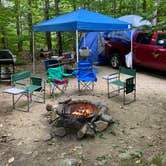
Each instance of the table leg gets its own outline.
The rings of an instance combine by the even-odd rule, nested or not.
[[[30,105],[30,94],[31,93],[27,92],[27,96],[28,106],[28,111],[29,113]]]
[[[108,97],[109,99],[109,80],[107,80],[107,85]]]
[[[14,98],[14,94],[12,94],[13,107],[14,110],[15,108],[15,103]]]

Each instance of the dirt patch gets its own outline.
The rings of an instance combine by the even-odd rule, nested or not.
[[[108,73],[116,71],[108,67],[102,67],[96,66],[99,72],[95,88],[95,95],[91,96],[78,93],[76,78],[70,78],[70,83],[65,95],[61,95],[58,91],[54,99],[49,97],[49,86],[47,85],[46,103],[44,104],[34,103],[30,109],[31,112],[11,111],[12,98],[9,94],[0,93],[0,165],[3,166],[9,165],[18,166],[23,166],[35,165],[46,166],[79,165],[85,166],[102,165],[106,166],[131,165],[147,165],[151,163],[155,155],[160,154],[164,157],[166,146],[166,86],[166,80],[165,76],[159,74],[155,74],[151,71],[145,72],[139,70],[137,73],[137,100],[133,104],[122,106],[122,97],[117,97],[109,99],[107,97],[107,89],[105,80],[102,79],[102,76]],[[58,100],[64,96],[68,96],[80,100],[88,99],[101,102],[108,106],[110,115],[116,120],[114,126],[90,139],[77,140],[75,136],[71,135],[68,135],[62,138],[58,138],[49,139],[50,127],[46,115],[46,105],[51,104],[56,105]],[[43,64],[41,61],[37,69],[37,75],[44,77],[46,77]],[[166,158],[162,157],[161,161],[153,160],[154,164],[163,164]],[[0,86],[0,92],[10,86],[2,84]],[[21,70],[20,65],[16,70]],[[29,68],[28,64],[24,69]]]

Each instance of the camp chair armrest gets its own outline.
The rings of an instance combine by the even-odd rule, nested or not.
[[[65,77],[69,77],[73,75],[71,74],[65,73],[61,74]]]
[[[115,72],[117,73],[113,73],[103,76],[102,78],[106,80],[118,79],[117,78],[119,77],[119,73]]]
[[[42,77],[33,76],[33,75],[29,78],[35,78],[40,79]]]
[[[48,80],[40,77],[32,76],[31,75],[30,80],[32,78],[41,79],[43,81],[41,82],[46,82]]]
[[[131,76],[127,78],[126,77],[125,82],[129,79],[133,79],[134,81],[135,77]]]
[[[17,82],[16,80],[15,85],[27,86],[26,85],[25,83]]]

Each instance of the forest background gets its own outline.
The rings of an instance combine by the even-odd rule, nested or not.
[[[24,59],[32,59],[33,42],[32,29],[33,25],[45,20],[70,12],[77,9],[82,8],[97,12],[116,18],[121,16],[133,14],[135,15],[139,15],[148,20],[152,22],[153,25],[152,30],[166,30],[166,0],[102,0],[44,0],[0,0],[0,49],[10,49],[13,53],[17,55],[17,59],[22,61]],[[68,51],[75,47],[75,33],[45,32],[39,33],[35,33],[35,52],[38,53],[41,48],[45,50],[51,50],[58,54],[64,51]]]

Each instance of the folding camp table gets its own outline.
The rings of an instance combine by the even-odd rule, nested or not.
[[[15,108],[15,106],[19,99],[24,95],[28,96],[27,95],[27,91],[23,89],[19,89],[14,87],[14,88],[5,89],[3,92],[4,93],[12,94],[12,100],[13,106],[12,104],[13,108],[14,110]],[[15,102],[15,95],[20,95],[17,99]],[[29,100],[29,97],[27,97],[27,100]],[[28,111],[29,109],[29,104],[28,105]],[[29,103],[29,101],[27,102]]]

